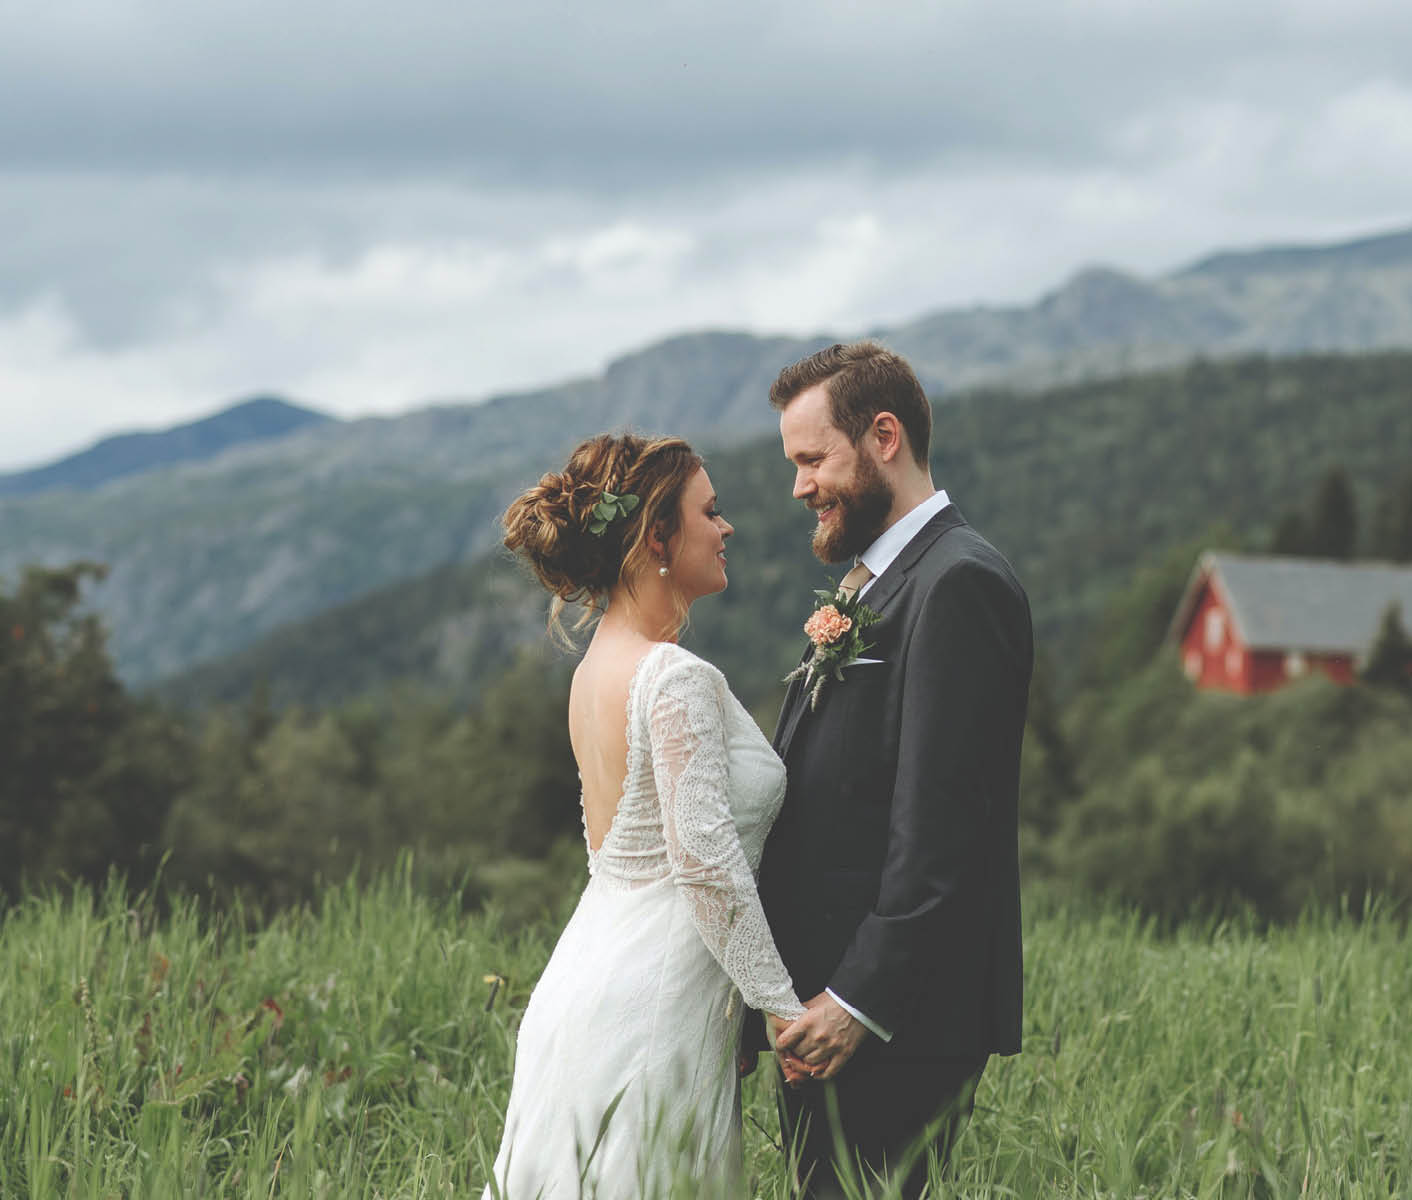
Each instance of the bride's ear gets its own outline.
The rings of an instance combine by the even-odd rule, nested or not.
[[[653,558],[659,561],[665,561],[667,551],[666,542],[663,536],[663,528],[659,525],[654,525],[648,532],[646,541]]]

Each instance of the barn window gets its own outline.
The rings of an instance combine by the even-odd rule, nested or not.
[[[1213,651],[1219,649],[1224,641],[1225,627],[1224,612],[1217,608],[1213,608],[1206,613],[1205,632],[1205,637],[1207,648]]]
[[[1184,669],[1188,678],[1193,681],[1197,680],[1201,674],[1202,662],[1202,654],[1198,651],[1193,649],[1187,651],[1184,657]]]
[[[1285,673],[1290,679],[1299,678],[1307,674],[1309,668],[1307,658],[1301,651],[1290,651],[1285,658]]]
[[[1232,646],[1227,652],[1225,660],[1226,673],[1228,677],[1237,677],[1241,672],[1243,663],[1241,651],[1236,647]]]

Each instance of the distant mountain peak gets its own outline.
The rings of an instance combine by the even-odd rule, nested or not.
[[[229,417],[233,414],[283,414],[294,413],[319,419],[329,419],[328,415],[309,407],[296,404],[276,394],[256,394],[231,405],[206,420]]]
[[[1107,265],[1091,265],[1078,270],[1058,289],[1042,298],[1038,305],[1042,308],[1066,300],[1077,298],[1085,302],[1111,303],[1139,296],[1148,297],[1152,292],[1152,285],[1135,275]]]
[[[29,470],[0,475],[0,495],[27,495],[56,490],[91,490],[114,480],[169,466],[211,458],[236,445],[279,438],[309,426],[334,421],[329,415],[291,402],[277,395],[261,394],[244,399],[208,417],[161,430],[124,433],[107,437],[80,452]]]
[[[1412,265],[1412,228],[1328,244],[1277,244],[1249,249],[1218,251],[1172,273],[1173,278],[1298,271],[1321,267],[1366,270],[1370,268]]]

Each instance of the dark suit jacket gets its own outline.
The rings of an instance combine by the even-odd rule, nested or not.
[[[1021,1032],[1021,944],[1017,831],[1020,754],[1033,652],[1027,597],[1006,560],[949,505],[930,520],[868,591],[864,602],[882,616],[868,631],[866,656],[884,661],[847,668],[843,682],[829,681],[814,711],[797,681],[786,697],[774,743],[788,769],[788,793],[761,860],[760,894],[777,944],[802,999],[828,988],[895,1035],[878,1053],[901,1057],[978,1057],[1019,1052]]]

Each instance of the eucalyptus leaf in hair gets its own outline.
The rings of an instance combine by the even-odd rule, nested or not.
[[[624,519],[638,507],[640,501],[637,495],[629,493],[620,496],[605,490],[592,510],[592,518],[588,527],[588,532],[596,536],[601,536],[610,524],[619,519]]]

